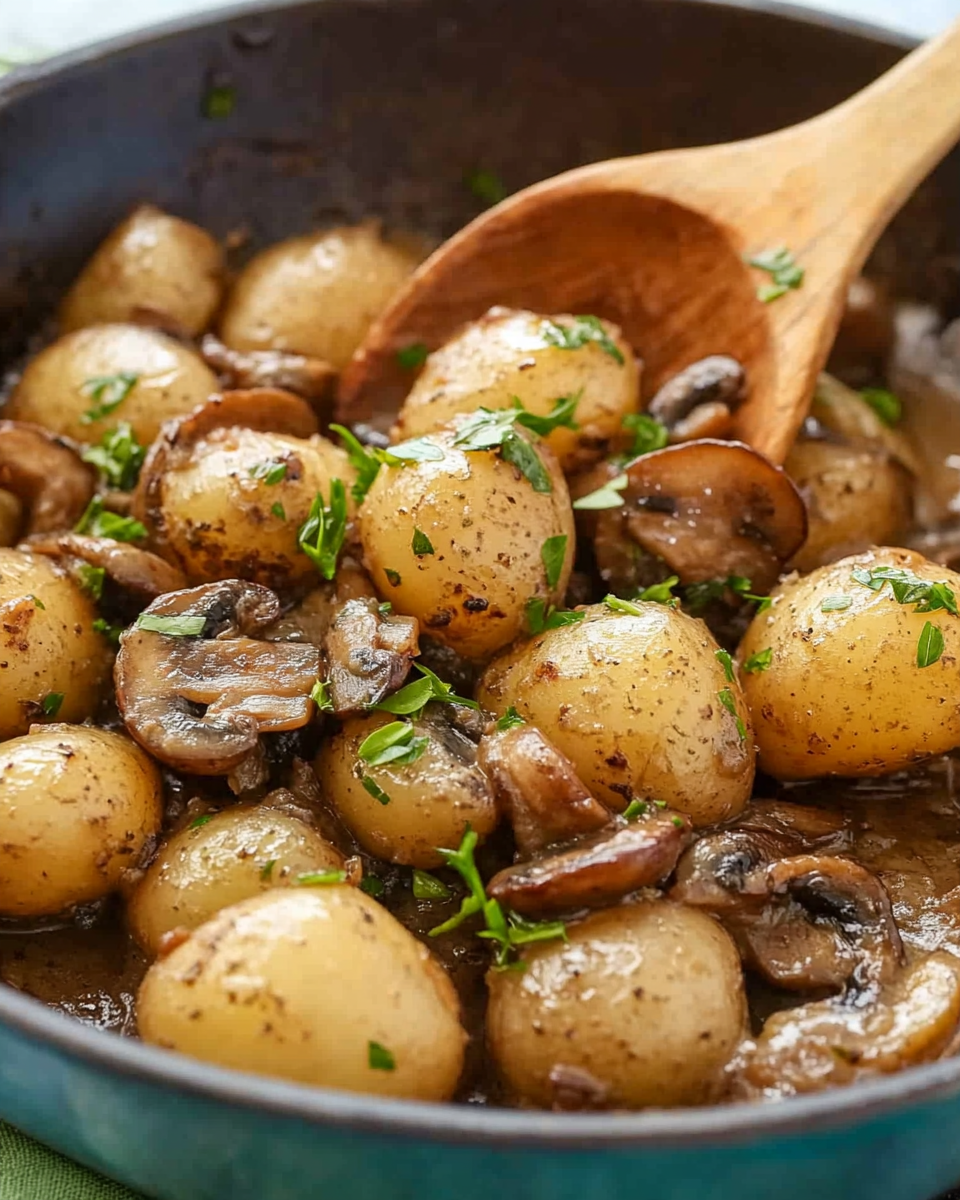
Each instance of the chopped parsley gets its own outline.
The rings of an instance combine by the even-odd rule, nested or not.
[[[273,870],[277,862],[277,859],[271,859],[266,862],[261,869],[259,875],[261,881],[266,882],[271,881]]]
[[[103,501],[99,496],[93,496],[75,527],[75,532],[96,537],[110,538],[122,542],[133,542],[145,540],[149,533],[142,523],[132,518],[121,516],[104,508]]]
[[[721,648],[715,651],[715,656],[719,663],[722,665],[727,681],[732,683],[735,679],[735,674],[732,656],[727,650]]]
[[[381,879],[374,875],[365,875],[361,880],[359,884],[360,890],[373,897],[378,897],[384,894],[385,887]]]
[[[263,481],[266,485],[273,486],[284,480],[287,472],[287,463],[274,460],[268,460],[256,464],[249,468],[249,473],[252,478]]]
[[[428,872],[414,868],[412,882],[412,890],[415,898],[423,900],[431,900],[446,899],[450,897],[451,893],[447,885]]]
[[[821,603],[820,608],[823,613],[838,611],[844,611],[850,607],[853,602],[853,597],[845,594],[837,594],[826,597]]]
[[[729,688],[724,688],[717,693],[717,697],[722,706],[735,718],[737,732],[741,742],[746,741],[746,727],[737,709],[735,699],[732,692]]]
[[[432,555],[436,552],[428,536],[419,529],[415,527],[412,540],[412,550],[414,554],[418,556]]]
[[[673,575],[662,581],[644,589],[636,596],[636,600],[663,604],[669,607],[676,607],[679,603],[678,598],[673,594],[673,590],[679,583],[679,576]]]
[[[773,652],[771,646],[762,650],[752,653],[745,661],[742,667],[743,671],[750,674],[763,672],[769,669],[771,665]]]
[[[105,637],[115,646],[119,645],[120,637],[124,630],[123,626],[112,624],[104,618],[98,618],[93,621],[92,626],[93,630]]]
[[[129,422],[121,421],[115,428],[104,433],[99,444],[85,448],[81,456],[84,461],[96,467],[105,480],[118,490],[129,491],[136,485],[146,454],[146,448],[136,440]]]
[[[293,886],[327,886],[346,882],[347,874],[345,870],[329,870],[323,871],[300,873],[292,880]]]
[[[391,798],[376,782],[371,776],[364,775],[361,780],[361,784],[366,791],[382,805],[386,805],[391,802]]]
[[[904,605],[913,604],[915,613],[923,613],[945,610],[954,615],[959,615],[955,593],[946,582],[924,580],[907,569],[884,566],[869,569],[857,568],[851,574],[854,581],[876,592],[880,591],[888,582],[897,602]]]
[[[730,574],[724,579],[716,579],[703,581],[686,585],[684,589],[684,598],[690,612],[697,615],[712,602],[724,600],[728,591],[745,600],[758,605],[757,615],[766,611],[773,605],[772,597],[755,594],[751,591],[752,584],[749,578]]]
[[[330,429],[341,438],[349,459],[357,474],[357,478],[351,488],[352,495],[357,504],[361,503],[380,470],[380,466],[402,467],[414,462],[439,461],[444,458],[443,449],[435,443],[422,438],[413,439],[391,446],[389,450],[364,446],[352,431],[342,425],[331,424]]]
[[[39,598],[32,594],[31,594],[26,598],[31,600],[36,608],[42,611],[45,611],[46,606]]]
[[[631,822],[646,814],[648,806],[645,801],[638,798],[632,798],[622,815],[626,821]]]
[[[396,352],[396,360],[404,370],[416,370],[424,364],[429,355],[428,347],[423,343],[417,342],[402,348]]]
[[[632,601],[619,598],[612,594],[607,594],[604,599],[604,603],[609,610],[616,613],[637,616],[643,616],[643,611],[638,604]]]
[[[391,602],[381,602],[378,606],[378,612],[381,617],[385,617],[391,615],[393,611],[393,607]]]
[[[330,485],[330,505],[326,505],[322,493],[318,492],[314,499],[307,519],[298,532],[298,545],[325,579],[332,580],[335,576],[338,558],[345,538],[347,517],[346,490],[340,478],[334,478]]]
[[[418,760],[425,751],[429,742],[429,738],[416,735],[413,725],[405,721],[395,721],[382,726],[366,737],[361,743],[358,749],[358,754],[362,762],[371,767],[378,767],[393,763],[397,765],[408,765]]]
[[[528,599],[525,606],[525,622],[528,632],[535,636],[564,626],[578,623],[585,618],[585,611],[559,610],[542,598],[534,596]]]
[[[628,460],[632,460],[642,455],[662,449],[668,445],[669,432],[666,426],[646,413],[629,413],[623,417],[622,426],[633,435],[633,443],[623,457]]]
[[[201,109],[202,114],[205,118],[213,120],[225,119],[231,115],[235,108],[237,95],[235,87],[229,84],[217,84],[208,88],[203,98]]]
[[[861,397],[885,425],[894,426],[899,422],[902,416],[902,403],[897,395],[886,389],[876,388],[865,388],[860,393]]]
[[[50,718],[57,715],[65,698],[65,694],[61,693],[51,692],[44,696],[40,703],[40,706],[43,716]]]
[[[545,569],[548,587],[552,592],[557,586],[561,576],[567,549],[568,537],[565,533],[551,537],[545,540],[541,547],[541,559]]]
[[[517,432],[516,426],[520,426],[543,438],[559,427],[578,429],[573,417],[579,398],[579,394],[563,398],[556,401],[550,413],[545,416],[538,416],[526,410],[518,398],[513,396],[513,407],[497,410],[482,408],[471,414],[461,423],[453,445],[467,452],[499,449],[502,458],[513,465],[528,479],[535,491],[549,494],[552,490],[551,480],[534,446]]]
[[[139,375],[131,372],[121,372],[113,375],[95,377],[85,381],[80,388],[81,393],[91,398],[95,403],[81,416],[81,422],[86,425],[100,420],[114,412],[128,396],[139,380]]]
[[[445,863],[458,872],[468,887],[469,893],[463,900],[458,913],[442,924],[429,931],[431,937],[439,936],[458,927],[472,915],[481,914],[487,927],[477,935],[496,943],[495,965],[499,970],[523,966],[515,961],[517,953],[522,946],[535,942],[559,939],[567,940],[565,923],[558,921],[532,922],[509,910],[505,913],[498,901],[487,897],[484,885],[476,865],[474,855],[478,840],[476,833],[468,825],[459,848],[455,850],[437,848]]]
[[[174,615],[164,616],[143,611],[137,618],[136,627],[142,629],[170,636],[183,637],[196,637],[201,636],[206,625],[206,617],[200,614],[192,615]]]
[[[286,518],[286,514],[285,509],[282,503],[276,500],[271,506],[271,512],[274,517],[285,522]]]
[[[417,661],[413,667],[420,672],[423,677],[401,688],[385,700],[374,706],[378,710],[405,716],[419,716],[427,704],[431,702],[452,703],[475,709],[479,707],[476,701],[456,695],[451,685],[445,683],[432,671]]]
[[[549,319],[545,320],[541,326],[544,339],[549,345],[565,350],[577,350],[590,343],[598,345],[601,350],[616,361],[621,366],[625,364],[625,359],[621,351],[609,335],[598,317],[591,315],[579,315],[574,317],[571,325],[564,325]]]
[[[917,666],[922,668],[932,665],[940,659],[944,649],[944,639],[943,634],[939,627],[927,619],[919,637],[917,652]]]
[[[99,601],[102,595],[106,572],[103,567],[98,567],[82,562],[76,569],[76,577],[81,588],[95,601]]]
[[[525,720],[520,715],[515,707],[511,705],[501,717],[497,719],[495,726],[497,730],[503,732],[525,724]]]
[[[368,1044],[368,1065],[372,1070],[392,1071],[396,1070],[396,1062],[393,1054],[385,1047],[379,1043],[371,1040]]]
[[[201,828],[213,819],[212,814],[202,814],[194,819],[188,826],[189,830]]]
[[[330,692],[330,686],[328,682],[318,679],[314,685],[310,693],[310,697],[315,703],[319,711],[333,711],[334,707]]]
[[[476,198],[488,206],[493,206],[501,202],[509,194],[501,178],[493,171],[483,168],[478,168],[468,172],[464,178],[465,185]]]
[[[384,573],[388,581],[392,586],[396,587],[400,585],[402,581],[400,573],[393,569],[389,568],[384,568]]]
[[[619,507],[625,503],[621,493],[627,486],[629,481],[626,473],[622,473],[595,490],[573,501],[572,507],[576,510],[585,510],[590,511],[607,509]]]
[[[769,303],[783,296],[790,290],[799,289],[804,280],[805,271],[795,261],[792,254],[787,247],[782,246],[745,258],[748,264],[771,275],[771,283],[760,286],[757,290],[757,298],[765,303]]]

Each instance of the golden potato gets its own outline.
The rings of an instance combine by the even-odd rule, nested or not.
[[[222,909],[274,887],[291,885],[302,874],[342,869],[344,857],[314,829],[294,817],[267,806],[230,808],[175,833],[164,845],[128,901],[127,920],[137,941],[150,955],[157,955],[163,936],[176,928],[196,929]]]
[[[524,629],[526,602],[536,597],[548,604],[562,604],[575,553],[574,520],[565,481],[551,452],[541,441],[535,446],[550,480],[550,492],[536,492],[529,480],[495,450],[465,452],[454,445],[456,430],[447,428],[426,439],[443,450],[443,459],[381,469],[359,510],[358,523],[365,564],[381,596],[392,603],[396,612],[418,618],[424,631],[468,659],[481,662],[512,641]],[[551,587],[543,555],[547,539],[566,537],[555,585]],[[413,544],[419,532],[431,549],[418,554]]]
[[[159,331],[116,324],[85,328],[60,338],[30,360],[4,412],[8,417],[41,425],[53,432],[82,442],[95,443],[120,420],[128,422],[140,443],[148,444],[155,438],[163,421],[190,412],[219,389],[218,381],[196,353]],[[85,422],[85,413],[106,408],[103,416]]]
[[[337,885],[273,890],[224,910],[148,971],[138,997],[139,1032],[146,1041],[229,1067],[352,1091],[435,1101],[451,1098],[462,1067],[466,1036],[459,1022],[459,1003],[452,983],[431,953],[382,906],[352,887]]]
[[[879,446],[847,444],[823,440],[801,439],[794,444],[784,464],[785,469],[800,491],[808,510],[808,533],[804,544],[792,559],[792,566],[803,572],[874,545],[892,542],[912,523],[912,479],[907,469]]]
[[[171,464],[150,493],[150,504],[157,504],[157,523],[162,530],[164,555],[179,565],[192,585],[236,577],[279,589],[319,579],[316,567],[298,545],[298,534],[319,491],[329,504],[332,479],[339,478],[346,486],[348,510],[354,509],[349,490],[355,474],[345,452],[320,436],[307,439],[237,427],[215,428],[193,445],[185,459]],[[269,469],[285,467],[282,479],[270,483]],[[134,505],[142,501],[148,481],[143,481]]]
[[[142,205],[117,226],[92,256],[62,302],[59,323],[63,332],[110,323],[152,324],[172,332],[194,337],[206,330],[222,298],[225,265],[222,251],[215,239],[199,226],[172,216],[151,205]]]
[[[415,736],[429,738],[423,754],[414,763],[369,767],[361,761],[357,750],[367,736],[398,718],[382,712],[348,719],[336,735],[324,742],[314,766],[325,795],[365,850],[387,861],[422,868],[436,867],[444,861],[436,847],[457,848],[468,824],[482,839],[496,827],[498,815],[490,785],[475,761],[475,745],[446,721],[436,704],[415,724]],[[371,780],[378,792],[376,797],[364,787],[363,780]]]
[[[373,321],[417,265],[417,259],[407,250],[382,239],[374,222],[291,238],[262,251],[246,266],[229,295],[221,322],[221,337],[228,346],[243,351],[281,350],[324,360],[338,370],[345,366]]]
[[[94,714],[111,667],[109,642],[92,628],[98,614],[90,598],[48,558],[16,549],[0,548],[0,740],[26,733],[31,724],[53,715],[66,721],[79,722]]]
[[[960,597],[960,575],[909,550],[883,548],[850,557],[785,582],[774,594],[773,608],[753,618],[738,651],[741,660],[768,648],[773,652],[768,670],[743,675],[743,691],[753,717],[761,768],[778,778],[797,779],[830,775],[875,777],[960,746],[960,708],[954,700],[957,663],[960,659],[960,620],[948,611],[917,612],[915,603],[898,604],[889,582],[875,590],[855,580],[853,572],[892,568],[906,572],[905,578],[944,583]],[[942,655],[925,667],[918,666],[919,641],[928,621],[943,639]]]
[[[597,1094],[582,1097],[616,1108],[667,1107],[708,1103],[722,1092],[724,1067],[746,1031],[746,1000],[738,952],[728,934],[711,918],[698,911],[660,900],[607,909],[568,927],[568,942],[540,943],[523,951],[524,971],[490,972],[486,1037],[497,1068],[511,1091],[523,1102],[549,1108],[586,1077],[596,1083]]]
[[[561,348],[548,340],[551,326],[575,327],[576,318],[568,316],[546,317],[529,311],[493,308],[481,319],[469,324],[430,357],[400,411],[394,431],[398,439],[418,436],[449,424],[457,414],[470,413],[482,407],[494,410],[510,407],[516,396],[530,412],[544,417],[559,398],[580,394],[574,417],[579,429],[557,428],[545,438],[566,473],[583,468],[608,454],[622,428],[623,417],[639,409],[639,369],[631,348],[615,325],[603,321],[600,326],[622,361],[591,339],[574,349]]]
[[[614,613],[603,604],[590,607],[583,621],[551,630],[515,647],[493,662],[482,676],[476,696],[482,707],[501,716],[511,705],[572,761],[581,779],[596,796],[620,810],[634,797],[661,801],[689,815],[695,826],[710,825],[737,815],[749,799],[754,773],[753,737],[739,684],[728,680],[716,655],[718,646],[703,623],[662,604],[637,602],[638,615]],[[724,706],[724,699],[736,708],[736,716]]]
[[[68,907],[104,898],[118,887],[123,871],[135,865],[146,840],[159,832],[164,809],[160,773],[147,755],[125,736],[99,729],[57,723],[0,745],[0,915],[24,918],[60,913]]]

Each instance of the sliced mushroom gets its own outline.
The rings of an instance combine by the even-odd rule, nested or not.
[[[522,915],[535,916],[585,908],[604,907],[641,888],[656,885],[672,873],[691,832],[689,820],[674,813],[658,811],[648,818],[631,823],[616,820],[604,831],[581,839],[569,848],[501,870],[487,885],[488,894]]]
[[[683,442],[699,437],[724,437],[732,427],[732,414],[745,398],[747,387],[745,371],[738,361],[728,356],[716,355],[707,357],[688,366],[662,386],[650,402],[647,412],[670,430],[672,442]]]
[[[903,971],[866,1004],[848,994],[782,1011],[768,1018],[759,1037],[743,1042],[728,1069],[732,1095],[739,1099],[784,1097],[852,1083],[862,1078],[891,1073],[913,1065],[933,1060],[950,1051],[960,1020],[960,961],[947,952],[936,952]]]
[[[314,402],[331,398],[337,373],[329,364],[321,360],[275,350],[242,352],[228,347],[212,334],[206,334],[201,342],[201,353],[206,362],[230,388],[243,389],[266,388],[287,390]]]
[[[13,546],[18,540],[23,523],[24,506],[18,497],[8,490],[0,489],[0,546],[5,547]]]
[[[186,587],[185,577],[178,569],[152,553],[130,544],[117,542],[109,538],[95,538],[72,533],[55,535],[42,535],[33,537],[23,544],[23,548],[59,560],[71,574],[76,574],[76,569],[81,563],[102,569],[119,587],[138,596],[153,599],[170,592],[178,591]]]
[[[550,846],[604,829],[613,820],[613,813],[590,793],[577,774],[572,763],[532,725],[522,725],[509,730],[484,734],[478,746],[478,763],[491,782],[499,804],[512,824],[519,859],[526,859],[538,854]]]
[[[803,500],[784,471],[744,444],[704,439],[642,455],[627,466],[622,505],[595,514],[595,553],[601,577],[618,591],[643,585],[643,560],[657,562],[661,575],[674,572],[685,585],[734,575],[749,578],[754,590],[766,591],[776,582],[783,565],[805,540],[807,520]]]
[[[23,422],[2,420],[0,424],[0,486],[12,493],[26,505],[28,512],[26,534],[53,532],[72,528],[82,514],[94,493],[96,473],[83,462],[76,450],[64,439],[56,437],[41,427]]]
[[[332,701],[337,717],[361,712],[378,703],[404,683],[413,660],[419,653],[417,619],[382,613],[376,599],[348,599],[337,609],[323,642]]]
[[[276,594],[255,584],[231,580],[164,595],[144,611],[154,617],[202,616],[206,622],[198,636],[175,636],[134,626],[123,634],[114,672],[118,707],[130,735],[159,760],[179,770],[202,775],[226,775],[257,750],[260,733],[298,729],[309,722],[316,708],[309,695],[320,673],[320,651],[312,645],[266,642],[256,638],[280,613]]]

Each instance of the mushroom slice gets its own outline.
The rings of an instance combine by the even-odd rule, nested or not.
[[[247,756],[256,753],[260,733],[299,729],[311,720],[315,707],[309,695],[320,673],[320,649],[311,645],[262,641],[256,636],[277,618],[280,603],[273,592],[252,583],[230,580],[164,595],[144,611],[151,616],[180,618],[202,616],[206,621],[199,635],[181,636],[133,626],[122,635],[114,672],[119,711],[131,736],[159,760],[179,770],[200,775],[222,775],[233,771]]]
[[[738,1098],[779,1098],[852,1083],[862,1078],[895,1072],[907,1067],[936,1059],[949,1051],[960,1020],[960,961],[947,952],[935,952],[901,972],[868,1003],[851,1002],[851,996],[841,996],[776,1013],[768,1018],[759,1037],[743,1042],[728,1069],[733,1095]]]
[[[492,783],[498,802],[512,823],[519,859],[530,858],[552,845],[597,832],[612,823],[613,813],[590,793],[577,774],[572,763],[532,725],[521,725],[505,731],[486,733],[478,746],[478,763]]]
[[[611,540],[629,543],[661,562],[685,584],[735,576],[750,578],[754,590],[767,591],[776,581],[784,564],[806,539],[807,511],[798,491],[784,471],[743,443],[702,439],[642,455],[627,466],[622,506],[598,513],[596,547],[598,566],[604,579],[614,583],[623,550],[608,558]]]
[[[103,569],[108,577],[124,590],[149,599],[186,588],[186,580],[181,571],[154,554],[128,543],[117,542],[112,539],[89,537],[73,533],[35,536],[24,543],[24,549],[60,560],[71,574],[75,574],[77,566],[84,564]]]
[[[670,430],[672,442],[685,442],[698,435],[693,431],[698,430],[700,437],[720,436],[730,430],[732,412],[742,403],[747,391],[746,373],[738,361],[729,356],[714,355],[695,362],[667,381],[657,392],[648,406],[648,414],[663,423]]]
[[[95,492],[96,473],[83,462],[71,444],[39,426],[4,419],[0,423],[0,485],[24,502],[28,510],[26,534],[44,533],[73,528]]]
[[[312,401],[321,401],[332,397],[333,386],[337,377],[336,371],[325,361],[276,350],[242,352],[228,347],[212,334],[207,333],[202,340],[201,351],[203,358],[230,388],[241,389],[269,388],[287,390]]]
[[[582,839],[569,848],[501,870],[487,885],[487,894],[524,916],[535,916],[585,908],[604,907],[641,888],[658,884],[672,872],[691,832],[689,820],[677,814],[661,811],[647,818],[631,823],[617,821],[607,830]]]
[[[378,703],[404,683],[414,658],[419,654],[418,637],[419,625],[415,618],[381,613],[376,599],[347,599],[336,611],[323,642],[330,692],[335,714],[341,716],[361,712]]]

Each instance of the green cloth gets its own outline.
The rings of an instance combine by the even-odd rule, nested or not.
[[[10,1126],[0,1123],[0,1200],[137,1200],[137,1196],[128,1189],[78,1165],[32,1140]]]

